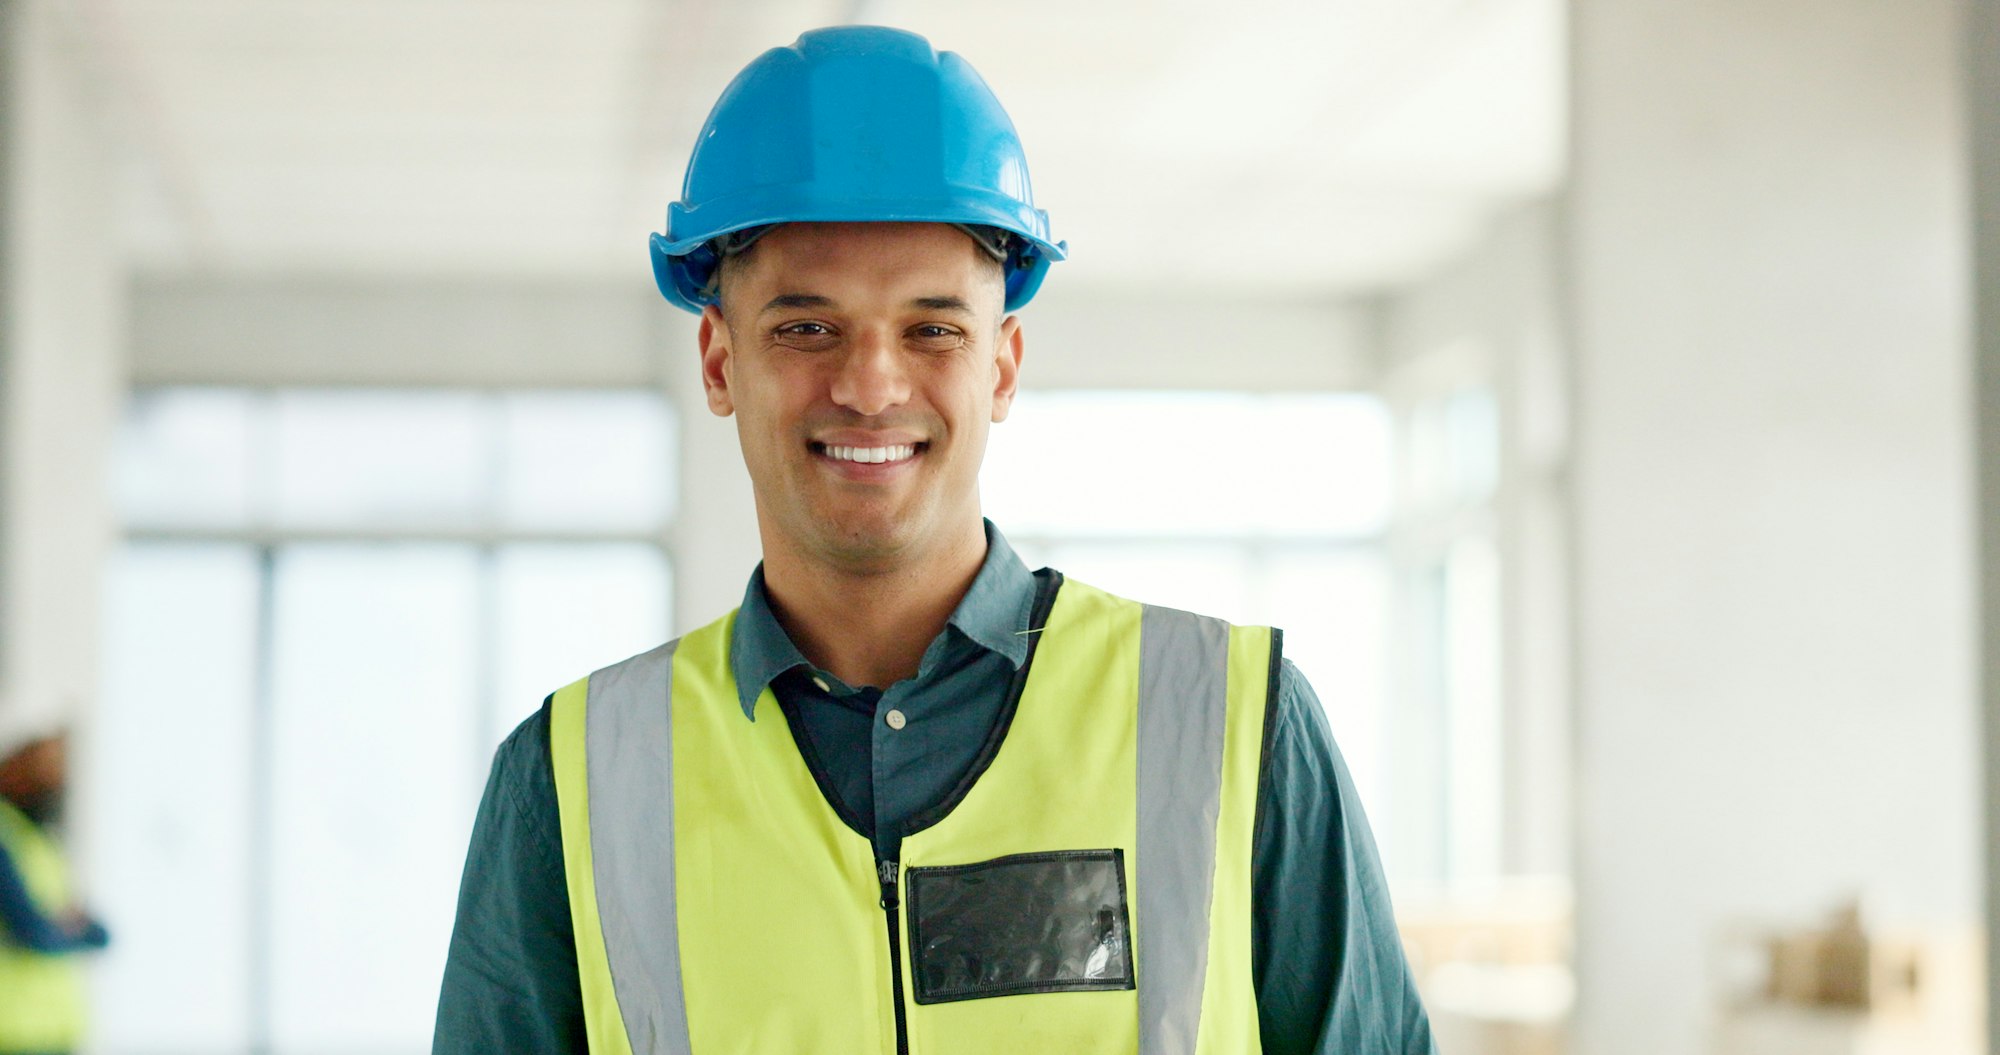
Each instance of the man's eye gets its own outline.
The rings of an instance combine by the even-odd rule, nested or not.
[[[814,322],[798,322],[780,328],[780,333],[794,336],[811,337],[824,336],[831,332],[829,328],[822,324]]]
[[[953,338],[957,336],[957,331],[950,327],[933,324],[926,324],[915,328],[914,335],[920,338],[932,340]]]

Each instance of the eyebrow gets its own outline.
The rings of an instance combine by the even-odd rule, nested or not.
[[[786,293],[773,298],[761,310],[765,312],[777,309],[816,308],[833,306],[830,298],[819,295],[799,293]]]
[[[832,299],[822,295],[802,293],[786,293],[773,298],[760,310],[764,312],[779,309],[822,308],[834,306]],[[971,314],[973,309],[964,298],[953,295],[915,297],[908,303],[913,307],[929,311],[947,311]]]
[[[951,311],[970,314],[972,310],[968,302],[958,296],[930,296],[916,298],[910,302],[914,307],[932,311]]]

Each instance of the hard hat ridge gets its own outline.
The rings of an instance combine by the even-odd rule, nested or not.
[[[918,34],[889,28],[845,26],[808,31],[790,46],[770,49],[747,66],[725,89],[706,121],[690,159],[680,200],[669,206],[666,233],[651,236],[656,282],[669,301],[694,312],[715,301],[714,277],[725,252],[714,241],[733,232],[801,221],[890,221],[951,223],[965,227],[990,253],[997,244],[1004,255],[1007,311],[1017,309],[1035,294],[1050,262],[1066,256],[1066,244],[1050,238],[1047,214],[1034,206],[1024,153],[1011,121],[986,83],[960,55],[936,51]],[[980,238],[977,227],[1008,232],[1004,243]]]

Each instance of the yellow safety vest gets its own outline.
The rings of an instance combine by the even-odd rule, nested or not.
[[[81,1043],[85,1023],[83,974],[76,955],[43,953],[25,948],[11,939],[0,925],[0,1052],[51,1052],[72,1050]],[[0,800],[0,844],[25,883],[31,904],[44,915],[57,916],[72,909],[74,902],[67,868],[57,847],[40,828],[10,804]]]
[[[1251,968],[1251,855],[1257,784],[1279,654],[1278,632],[1137,604],[1069,580],[1036,612],[1037,638],[995,735],[952,800],[909,825],[898,862],[877,862],[871,841],[841,821],[806,764],[767,687],[746,722],[728,661],[735,614],[558,691],[552,709],[551,748],[588,1036],[592,1055],[838,1052],[1231,1055],[1260,1051]]]

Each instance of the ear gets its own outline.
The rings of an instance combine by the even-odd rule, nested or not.
[[[715,416],[728,417],[733,413],[733,401],[729,388],[731,368],[731,338],[728,327],[718,307],[713,304],[704,307],[698,331],[698,343],[700,355],[701,375],[708,407]]]
[[[991,421],[997,423],[1005,420],[1018,387],[1019,374],[1024,348],[1024,340],[1018,316],[1008,316],[1000,326],[996,352],[997,381],[994,389]]]

